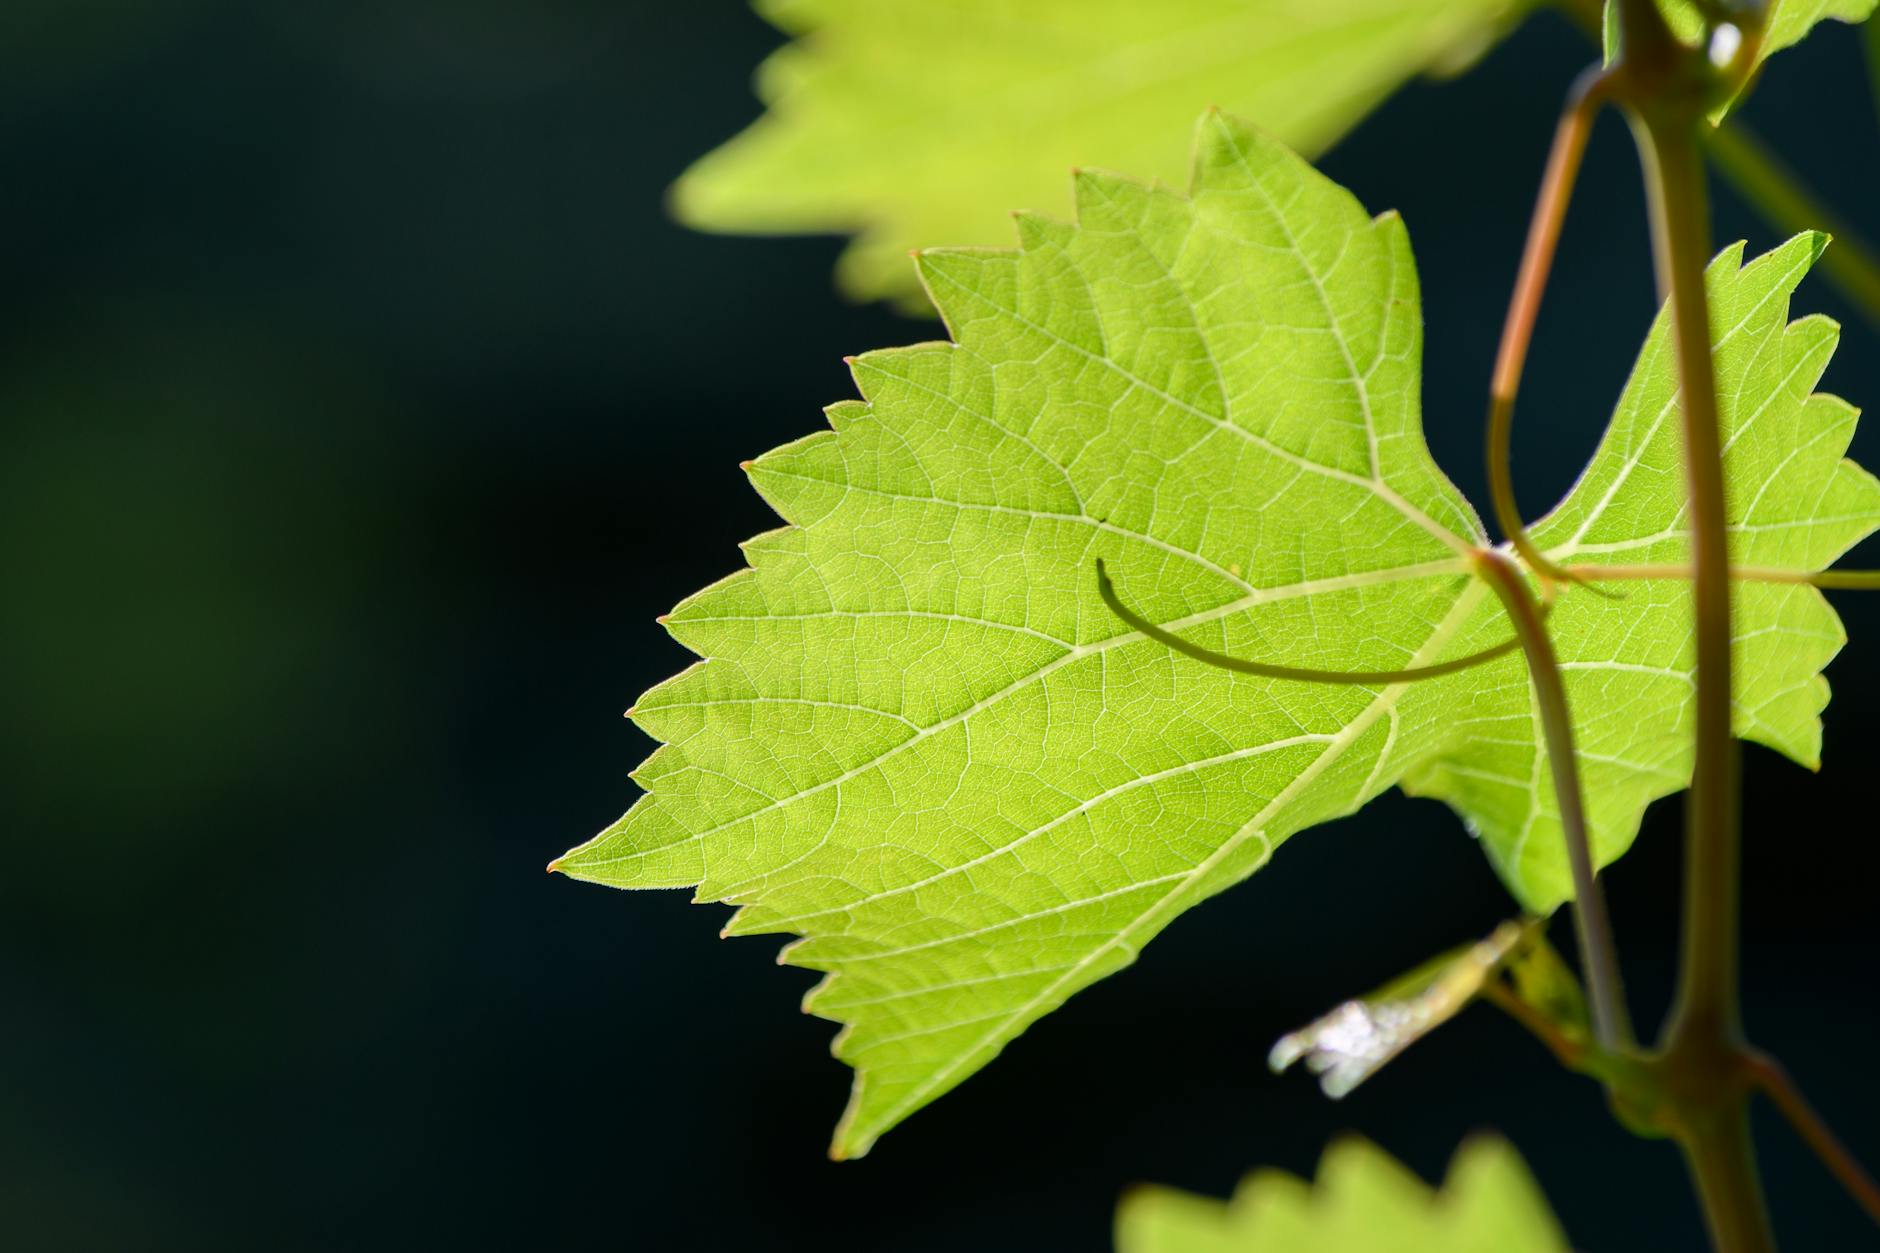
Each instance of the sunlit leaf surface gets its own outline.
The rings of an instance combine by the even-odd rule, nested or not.
[[[568,875],[622,887],[696,887],[699,899],[737,904],[731,934],[794,933],[784,961],[828,974],[805,1007],[845,1024],[835,1050],[857,1073],[834,1152],[848,1156],[970,1075],[1070,995],[1124,966],[1182,911],[1254,873],[1292,833],[1354,810],[1400,780],[1459,809],[1521,902],[1544,913],[1565,897],[1570,877],[1520,656],[1429,683],[1339,687],[1229,674],[1127,630],[1097,597],[1099,557],[1139,611],[1198,642],[1233,654],[1326,669],[1386,670],[1454,658],[1506,640],[1509,624],[1462,554],[1485,542],[1480,522],[1429,457],[1419,417],[1421,334],[1417,277],[1402,221],[1376,217],[1275,141],[1213,112],[1201,122],[1192,197],[1098,172],[1077,179],[1078,224],[1022,215],[1019,251],[932,250],[918,264],[953,339],[861,356],[852,365],[863,398],[830,408],[830,429],[762,456],[749,477],[789,524],[744,546],[751,567],[684,601],[667,627],[704,661],[643,696],[633,716],[664,744],[634,775],[647,792],[623,819],[558,863]],[[1807,236],[1740,270],[1733,251],[1711,268],[1740,557],[1797,569],[1828,561],[1880,519],[1875,483],[1842,459],[1854,411],[1810,391],[1835,341],[1824,318],[1786,324],[1787,296],[1822,246]],[[1622,601],[1571,590],[1550,616],[1577,715],[1598,856],[1609,861],[1630,842],[1645,804],[1688,780],[1690,666],[1686,586],[1669,580],[1628,584]],[[1535,532],[1561,562],[1683,560],[1671,368],[1662,325],[1653,332],[1606,441],[1574,493]],[[1841,644],[1839,623],[1813,588],[1757,584],[1739,595],[1742,731],[1812,763],[1826,689],[1817,671]]]

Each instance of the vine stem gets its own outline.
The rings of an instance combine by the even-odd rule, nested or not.
[[[1681,390],[1685,472],[1689,502],[1695,634],[1696,735],[1693,781],[1687,815],[1686,906],[1679,991],[1664,1041],[1670,1050],[1701,1036],[1740,1044],[1739,967],[1740,836],[1738,814],[1738,765],[1732,713],[1731,601],[1721,444],[1704,270],[1709,258],[1709,226],[1694,118],[1653,113],[1634,114],[1647,176],[1660,285],[1669,292]]]
[[[1739,1099],[1733,1109],[1717,1111],[1712,1117],[1685,1125],[1677,1136],[1694,1179],[1713,1245],[1721,1253],[1774,1253],[1775,1245],[1766,1210],[1751,1135],[1747,1103]]]
[[[1631,1048],[1633,1042],[1610,917],[1594,863],[1586,827],[1571,717],[1561,671],[1539,605],[1515,562],[1499,550],[1484,550],[1476,555],[1476,568],[1501,599],[1525,654],[1564,831],[1575,893],[1574,924],[1589,991],[1589,1006],[1596,1042],[1606,1051]]]
[[[1695,1180],[1714,1245],[1725,1253],[1762,1253],[1775,1247],[1750,1136],[1740,1004],[1740,895],[1739,764],[1733,724],[1731,589],[1720,426],[1705,275],[1710,249],[1710,228],[1700,140],[1710,76],[1703,54],[1684,47],[1671,35],[1654,0],[1620,0],[1624,82],[1621,95],[1639,147],[1647,188],[1654,255],[1660,290],[1670,303],[1680,386],[1684,465],[1690,521],[1696,686],[1693,778],[1686,809],[1683,930],[1676,997],[1660,1043],[1662,1071],[1676,1091],[1674,1130]]]

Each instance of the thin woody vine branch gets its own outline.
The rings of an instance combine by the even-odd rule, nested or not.
[[[1693,579],[1696,709],[1693,776],[1686,806],[1684,925],[1677,993],[1659,1045],[1658,1069],[1672,1088],[1664,1121],[1685,1153],[1716,1246],[1745,1253],[1774,1247],[1748,1122],[1747,1093],[1733,1080],[1744,1053],[1740,1005],[1740,767],[1733,723],[1732,628],[1724,467],[1704,271],[1711,243],[1699,135],[1718,83],[1705,50],[1687,48],[1672,36],[1654,0],[1621,0],[1622,53],[1614,78],[1641,151],[1660,289],[1669,299],[1678,370]],[[1759,20],[1736,53],[1746,67],[1762,34]]]
[[[1633,1035],[1625,1002],[1612,924],[1594,862],[1586,820],[1571,714],[1562,673],[1544,622],[1520,570],[1504,554],[1492,549],[1481,552],[1475,567],[1497,592],[1520,638],[1543,731],[1543,745],[1552,773],[1575,891],[1573,916],[1587,981],[1595,1039],[1600,1049],[1615,1052],[1633,1048]]]

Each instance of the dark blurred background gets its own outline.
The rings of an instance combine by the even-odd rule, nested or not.
[[[0,21],[0,806],[0,1245],[25,1250],[411,1249],[1104,1250],[1117,1193],[1139,1179],[1222,1193],[1256,1163],[1306,1170],[1338,1129],[1357,1128],[1432,1177],[1469,1130],[1500,1127],[1532,1162],[1577,1246],[1603,1253],[1700,1248],[1698,1218],[1674,1150],[1621,1132],[1594,1089],[1479,1007],[1338,1106],[1262,1065],[1272,1038],[1427,953],[1485,932],[1509,909],[1485,862],[1446,809],[1397,797],[1287,845],[1274,868],[1178,922],[1132,970],[1083,994],[858,1164],[823,1160],[849,1076],[826,1052],[834,1027],[796,1012],[810,975],[772,966],[772,941],[718,942],[723,910],[548,878],[543,863],[620,813],[647,741],[619,715],[642,689],[688,662],[652,618],[738,565],[737,541],[774,524],[736,463],[820,426],[820,405],[851,394],[842,354],[929,337],[934,328],[832,294],[836,241],[709,239],[667,223],[661,194],[683,166],[756,115],[748,75],[779,37],[737,2],[7,0]],[[1880,606],[1841,597],[1855,645],[1834,667],[1824,776],[1748,751],[1750,1017],[1869,1162],[1880,1160],[1871,757],[1880,741]],[[1558,100],[1590,51],[1566,22],[1544,13],[1460,81],[1411,86],[1322,163],[1373,208],[1402,208],[1415,237],[1427,305],[1429,438],[1465,492],[1484,499],[1478,437],[1493,347]],[[1526,501],[1553,499],[1589,452],[1653,310],[1641,196],[1628,136],[1610,119],[1598,131],[1527,380],[1516,456]],[[1880,142],[1855,34],[1835,25],[1775,61],[1745,115],[1857,223],[1880,198]],[[1639,1014],[1656,1021],[1675,930],[1677,805],[1663,804],[1610,882]],[[1776,1216],[1792,1249],[1880,1247],[1880,1238],[1773,1119],[1762,1141]],[[1880,399],[1876,333],[1818,277],[1797,302],[1848,324],[1827,385],[1857,402]],[[1717,234],[1766,249],[1780,236],[1722,192]],[[1880,464],[1880,431],[1864,431],[1854,451]]]

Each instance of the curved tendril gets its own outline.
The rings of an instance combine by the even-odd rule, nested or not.
[[[1398,670],[1378,671],[1337,671],[1287,666],[1253,661],[1210,650],[1182,638],[1145,619],[1122,603],[1100,557],[1096,563],[1099,594],[1113,613],[1130,628],[1178,652],[1215,667],[1258,676],[1304,682],[1372,686],[1434,679],[1482,665],[1513,653],[1522,647],[1518,635],[1494,646],[1453,660]]]
[[[1515,498],[1511,467],[1511,432],[1514,404],[1540,303],[1593,122],[1607,98],[1609,80],[1603,68],[1594,65],[1577,78],[1560,119],[1536,202],[1494,369],[1486,437],[1486,459],[1491,498],[1498,525],[1527,565],[1546,581],[1578,582],[1574,574],[1551,562],[1530,539]]]

